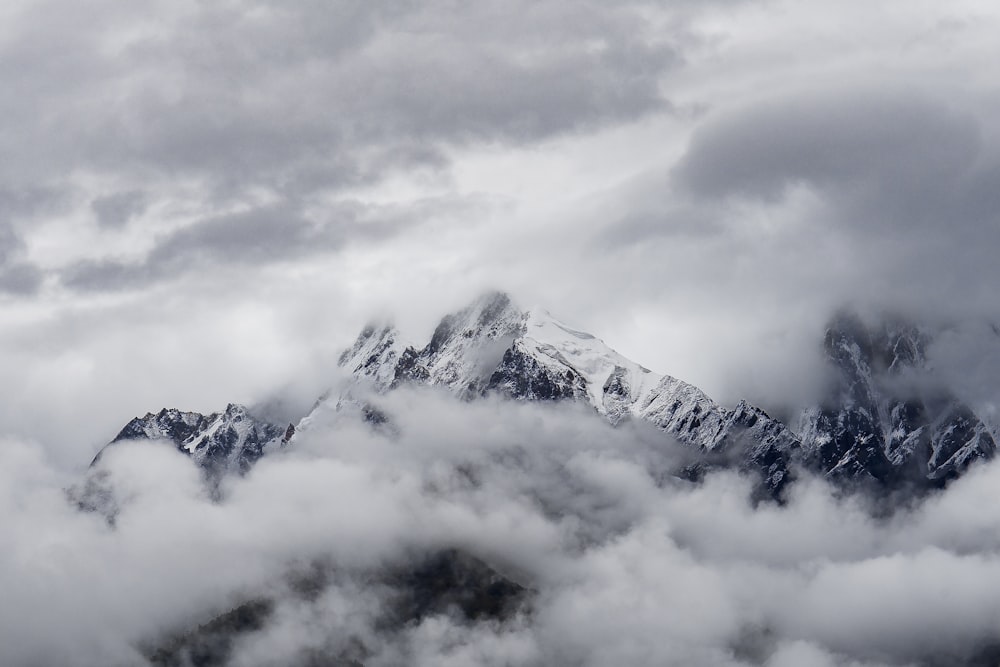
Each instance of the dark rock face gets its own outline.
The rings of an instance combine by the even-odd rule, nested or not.
[[[724,455],[733,453],[737,455],[740,469],[760,475],[761,481],[754,494],[759,498],[783,498],[786,487],[792,479],[791,468],[797,460],[800,446],[799,439],[779,421],[773,419],[762,410],[742,401],[730,412],[720,433],[714,451]]]
[[[707,473],[721,469],[736,469],[758,480],[752,489],[752,501],[757,502],[771,500],[781,502],[785,500],[786,490],[794,479],[793,469],[800,462],[801,443],[798,438],[779,421],[772,418],[760,409],[742,401],[735,409],[726,414],[710,445],[701,447],[696,461],[685,466],[679,473],[680,478],[695,482],[701,482]]]
[[[891,469],[885,454],[885,445],[874,388],[871,381],[875,352],[872,337],[858,318],[848,315],[840,315],[826,332],[824,346],[828,359],[839,372],[836,378],[837,385],[825,404],[820,407],[815,424],[817,445],[812,464],[834,477],[844,476],[848,478],[868,475],[879,481],[886,481]]]
[[[690,479],[700,479],[708,471],[721,468],[735,468],[760,479],[753,494],[760,498],[781,499],[791,476],[790,472],[799,457],[800,445],[799,438],[783,424],[762,410],[742,400],[732,411],[716,403],[695,387],[671,377],[665,377],[640,407],[638,416],[665,431],[681,442],[697,449],[700,460],[690,464],[681,476]]]
[[[401,382],[423,383],[429,379],[429,372],[421,361],[421,355],[412,347],[407,347],[400,356],[399,360],[393,372],[393,387],[397,386]]]
[[[889,320],[874,328],[866,327],[856,316],[842,315],[834,319],[826,333],[824,346],[834,379],[826,402],[806,415],[802,441],[809,465],[835,479],[846,481],[870,480],[886,488],[907,484],[937,486],[961,474],[974,461],[993,457],[996,446],[987,426],[973,412],[932,379],[927,372],[926,349],[930,338],[911,324]]]
[[[537,360],[515,346],[505,352],[500,364],[490,377],[483,392],[496,391],[514,399],[533,400],[556,400],[580,398],[586,396],[586,384],[584,378],[570,369],[558,375],[539,364]]]
[[[928,463],[928,478],[945,481],[960,475],[973,462],[980,459],[989,459],[995,455],[996,445],[993,437],[983,423],[969,407],[957,401],[952,401],[930,425],[931,454]]]
[[[220,419],[221,424],[213,431],[209,431],[193,440],[189,447],[196,453],[204,451],[203,457],[210,467],[219,469],[234,468],[244,473],[263,453],[266,444],[282,442],[287,429],[277,425],[255,420],[244,407],[230,404]]]
[[[892,465],[910,470],[915,474],[928,474],[927,465],[931,455],[928,410],[920,399],[892,400],[888,415],[890,429],[886,446],[886,455]]]

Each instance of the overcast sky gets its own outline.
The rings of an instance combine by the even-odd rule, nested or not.
[[[868,0],[864,2],[512,0],[502,2],[390,1],[67,2],[7,1],[0,8],[0,357],[7,381],[0,392],[0,427],[8,435],[40,441],[63,467],[79,467],[132,416],[168,406],[211,412],[231,401],[254,402],[290,385],[306,403],[327,383],[334,358],[371,316],[390,313],[420,343],[440,316],[487,288],[505,289],[526,306],[540,304],[645,365],[695,383],[726,403],[744,396],[765,401],[800,388],[825,318],[838,306],[899,310],[932,320],[999,316],[1000,113],[1000,9],[985,1]]]

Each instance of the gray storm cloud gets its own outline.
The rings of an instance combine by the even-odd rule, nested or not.
[[[245,1],[219,7],[158,4],[141,13],[108,2],[82,11],[57,1],[13,6],[5,20],[11,28],[0,43],[9,132],[0,140],[8,165],[0,175],[0,201],[24,202],[38,192],[41,206],[62,205],[55,217],[88,236],[88,251],[74,261],[27,261],[0,273],[0,291],[34,295],[46,274],[57,275],[60,289],[95,291],[139,290],[192,273],[209,274],[228,264],[271,263],[336,253],[345,240],[370,237],[370,230],[329,212],[365,204],[339,195],[345,189],[377,186],[388,179],[417,172],[447,175],[451,151],[484,144],[523,145],[631,121],[669,108],[658,79],[681,61],[673,34],[647,31],[643,15],[655,2],[608,7],[601,3],[482,3],[455,12],[450,3],[290,3],[280,7]],[[153,250],[143,260],[132,242],[115,251],[102,241],[125,233]],[[31,216],[10,208],[19,233],[34,235]],[[409,219],[404,228],[419,227],[421,220]]]
[[[106,2],[84,12],[50,1],[12,10],[12,31],[2,46],[6,62],[21,64],[4,75],[15,93],[8,101],[20,135],[7,137],[7,148],[21,157],[18,170],[7,179],[62,178],[81,168],[125,179],[131,171],[154,183],[175,176],[203,178],[219,192],[265,185],[292,196],[309,186],[330,188],[378,176],[364,173],[382,162],[384,168],[408,168],[408,159],[436,161],[441,144],[481,140],[524,141],[636,117],[663,106],[656,77],[679,59],[672,47],[635,38],[643,33],[642,3],[610,9],[600,3],[480,4],[456,14],[448,3],[291,3],[278,7],[256,2],[233,3],[224,7],[156,5],[149,16]],[[49,124],[63,128],[57,136],[43,135]],[[43,47],[58,38],[61,49],[49,51]],[[113,97],[115,105],[102,105],[104,95]],[[46,151],[30,151],[32,144],[48,146]],[[42,120],[32,110],[48,109]]]
[[[731,112],[728,117],[710,121],[694,135],[689,151],[677,168],[677,181],[703,197],[722,197],[734,194],[774,200],[781,197],[785,189],[801,182],[821,188],[857,193],[861,197],[883,196],[887,205],[940,200],[942,192],[951,192],[956,181],[975,169],[982,145],[981,131],[976,118],[955,111],[950,105],[912,93],[847,88],[779,99],[750,108]],[[861,227],[893,223],[893,219],[853,221]]]
[[[843,298],[866,306],[921,311],[922,318],[995,313],[992,300],[981,288],[984,281],[994,282],[989,252],[998,242],[996,178],[1000,161],[996,146],[986,140],[984,123],[945,100],[911,94],[848,88],[795,99],[781,99],[710,122],[695,134],[688,152],[676,167],[675,178],[679,185],[708,200],[740,198],[781,204],[795,188],[808,190],[820,201],[815,223],[832,228],[824,253],[832,276],[847,287]],[[865,295],[859,284],[875,280],[881,282]],[[838,257],[841,248],[853,253],[853,257]]]

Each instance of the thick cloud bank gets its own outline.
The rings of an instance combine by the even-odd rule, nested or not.
[[[132,442],[107,450],[99,482],[118,503],[112,527],[99,513],[78,511],[64,493],[76,480],[56,474],[35,447],[9,442],[0,449],[0,515],[6,530],[0,549],[0,664],[144,665],[143,651],[169,634],[193,628],[245,601],[262,597],[276,601],[264,627],[235,638],[228,664],[243,666],[316,664],[317,656],[359,655],[364,665],[871,665],[976,664],[1000,638],[1000,558],[1000,514],[992,501],[1000,476],[995,463],[972,471],[942,494],[887,518],[873,519],[860,497],[837,499],[821,481],[802,480],[786,507],[748,504],[749,481],[728,473],[715,475],[698,487],[670,476],[684,453],[657,433],[634,424],[613,428],[578,408],[493,402],[460,403],[432,392],[397,392],[380,400],[392,423],[375,427],[340,413],[317,414],[288,449],[263,459],[246,477],[227,480],[217,494],[208,493],[192,463],[168,446]],[[376,575],[385,568],[438,549],[460,549],[530,589],[530,602],[514,615],[474,623],[446,613],[429,615],[389,633],[378,619],[389,599]],[[292,595],[289,574],[319,565],[327,572],[313,596]]]

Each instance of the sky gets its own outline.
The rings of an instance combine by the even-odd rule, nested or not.
[[[541,305],[644,365],[694,383],[725,404],[746,397],[769,406],[808,389],[825,320],[839,307],[902,312],[930,323],[998,319],[1000,174],[1000,88],[995,73],[1000,12],[991,2],[719,0],[715,1],[360,1],[79,3],[6,1],[0,11],[0,359],[8,379],[0,391],[0,432],[39,444],[57,467],[78,469],[132,417],[168,406],[205,412],[286,392],[306,406],[330,383],[337,355],[372,317],[391,316],[420,344],[440,317],[488,289],[504,289],[525,306]],[[952,341],[944,357],[983,376],[982,365]]]

